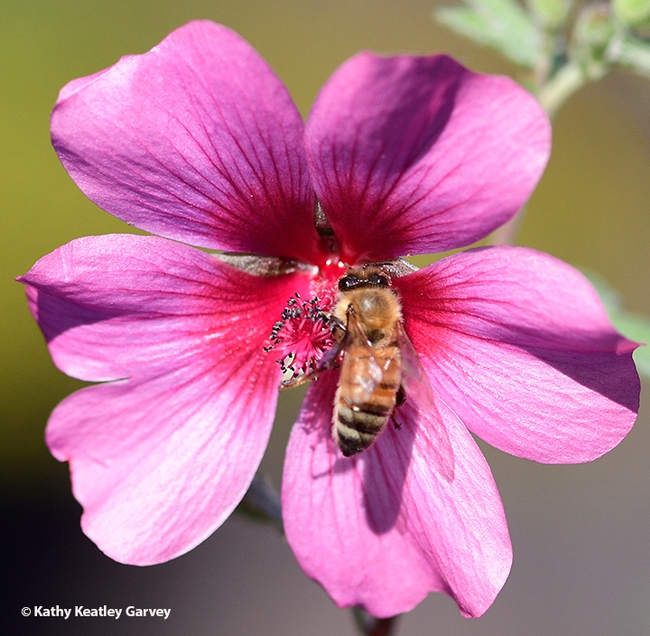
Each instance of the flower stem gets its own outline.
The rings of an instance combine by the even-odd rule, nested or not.
[[[393,633],[393,629],[397,622],[397,616],[387,618],[383,619],[377,619],[375,622],[374,628],[368,632],[368,636],[391,636]]]
[[[586,73],[577,63],[570,61],[562,67],[551,77],[539,84],[535,94],[551,120],[566,100],[589,80],[598,79],[603,76],[594,70],[593,77],[587,77]],[[494,245],[513,245],[522,222],[526,207],[524,206],[506,223],[495,231],[490,242]]]
[[[560,108],[570,96],[585,84],[587,79],[583,70],[576,62],[569,62],[558,70],[553,76],[536,91],[538,99],[546,111],[551,120]]]
[[[352,608],[356,625],[363,636],[392,636],[396,627],[399,615],[391,617],[380,619],[373,616],[358,606]]]
[[[284,533],[280,496],[273,486],[268,476],[257,473],[254,478],[246,494],[236,510],[254,519],[270,523],[278,528],[283,535]]]

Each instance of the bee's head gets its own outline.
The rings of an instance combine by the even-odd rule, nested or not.
[[[338,282],[338,287],[339,291],[344,292],[364,288],[387,288],[391,286],[390,278],[379,269],[361,268],[359,269],[350,269]]]

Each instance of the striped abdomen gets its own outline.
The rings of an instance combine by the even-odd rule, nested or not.
[[[353,344],[348,347],[342,362],[339,386],[336,394],[333,421],[333,435],[344,456],[348,457],[366,449],[372,444],[386,425],[395,407],[401,379],[400,356],[399,348],[396,341],[383,348],[376,348],[368,344]]]

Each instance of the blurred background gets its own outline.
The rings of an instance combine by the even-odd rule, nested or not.
[[[194,18],[209,18],[237,30],[270,62],[306,115],[318,89],[341,62],[360,50],[448,52],[474,70],[510,74],[516,70],[487,50],[476,47],[436,25],[431,17],[434,0],[236,0],[112,0],[2,0],[0,7],[0,100],[1,348],[0,425],[2,604],[1,632],[15,634],[50,634],[343,635],[356,633],[350,612],[337,609],[320,587],[304,577],[284,539],[272,528],[235,515],[200,547],[172,562],[147,569],[120,565],[105,557],[79,530],[80,508],[71,496],[67,467],[50,457],[42,439],[47,417],[57,402],[81,385],[55,370],[39,330],[28,313],[22,287],[13,281],[41,256],[79,236],[131,230],[89,202],[66,175],[49,143],[49,114],[59,89],[68,81],[109,66],[124,54],[145,52],[175,28]],[[479,620],[462,619],[450,598],[434,593],[399,623],[399,635],[574,636],[646,635],[650,634],[650,410],[644,401],[636,428],[615,450],[591,465],[544,466],[510,457],[483,445],[503,498],[516,554],[511,576],[491,609]],[[548,252],[572,264],[597,271],[620,292],[627,309],[650,314],[650,82],[619,71],[573,96],[554,121],[554,151],[547,171],[530,204],[518,242]],[[22,606],[171,607],[170,619],[93,619],[21,618]],[[274,435],[263,465],[279,488],[285,443],[302,394],[283,393]]]

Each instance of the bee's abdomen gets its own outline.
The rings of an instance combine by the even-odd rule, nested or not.
[[[347,350],[342,366],[338,389],[336,395],[333,422],[333,435],[344,456],[348,457],[367,449],[376,439],[385,427],[396,405],[396,401],[401,379],[399,350],[394,342],[386,348],[369,350],[367,346],[351,347]]]
[[[399,386],[383,383],[372,393],[372,400],[359,403],[352,403],[344,398],[340,389],[337,396],[334,421],[334,436],[344,456],[348,457],[366,449],[374,442],[386,425],[396,404],[396,396]]]
[[[346,405],[339,404],[336,413],[336,420],[334,430],[334,436],[344,456],[348,457],[366,449],[372,444],[383,429],[390,415],[390,410],[386,413],[380,414],[359,410],[354,410]]]

